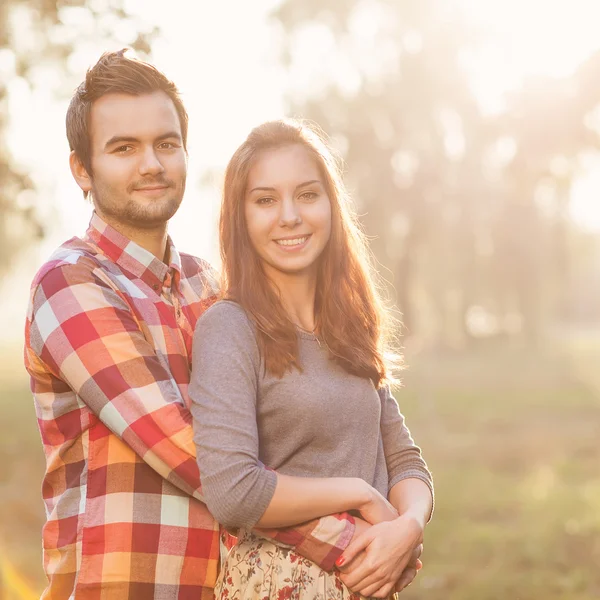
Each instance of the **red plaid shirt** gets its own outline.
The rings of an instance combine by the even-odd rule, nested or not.
[[[47,465],[42,491],[48,519],[43,529],[44,566],[50,583],[42,597],[47,600],[138,598],[212,600],[219,559],[219,529],[202,500],[187,394],[193,333],[197,319],[216,299],[218,287],[214,272],[205,261],[178,253],[169,238],[169,266],[117,232],[94,214],[85,238],[73,238],[60,247],[34,278],[26,325],[25,365],[29,373]],[[262,533],[290,546],[328,570],[353,536],[353,517],[339,514],[293,528]]]

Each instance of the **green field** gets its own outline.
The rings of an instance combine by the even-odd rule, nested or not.
[[[434,600],[590,600],[600,598],[600,445],[597,434],[600,421],[600,396],[592,377],[591,348],[571,348],[568,355],[533,356],[523,351],[485,351],[475,356],[457,356],[418,363],[406,379],[406,389],[397,396],[433,472],[436,485],[436,512],[426,534],[424,567],[414,585],[403,594],[404,600],[429,599]]]
[[[424,567],[414,584],[403,593],[403,600],[592,600],[600,597],[600,383],[595,372],[600,354],[595,344],[570,345],[568,353],[531,354],[522,350],[486,350],[468,354],[409,359],[412,367],[404,373],[405,387],[397,395],[412,431],[433,471],[437,492],[435,516],[426,533]],[[0,492],[1,496],[0,541],[5,553],[36,590],[41,589],[44,581],[40,565],[40,528],[44,517],[40,491],[43,457],[26,378],[20,373],[18,352],[7,357],[0,375],[2,379],[0,457]]]

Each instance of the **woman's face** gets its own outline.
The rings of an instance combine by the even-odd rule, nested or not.
[[[331,204],[315,159],[311,152],[299,143],[264,151],[259,155],[249,173],[245,197],[245,214],[250,240],[269,276],[276,279],[284,275],[316,275],[319,259],[330,237],[331,229]]]

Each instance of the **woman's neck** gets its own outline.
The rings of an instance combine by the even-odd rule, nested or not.
[[[292,322],[301,328],[310,332],[314,331],[316,325],[315,320],[316,273],[312,274],[290,274],[278,272],[269,274],[272,281],[278,290],[280,295],[283,306]]]

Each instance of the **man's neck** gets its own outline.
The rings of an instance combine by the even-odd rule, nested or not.
[[[167,252],[167,222],[155,228],[143,229],[131,227],[129,224],[118,221],[98,211],[96,211],[102,220],[112,227],[122,235],[140,246],[151,253],[161,261],[166,263],[169,259]]]

